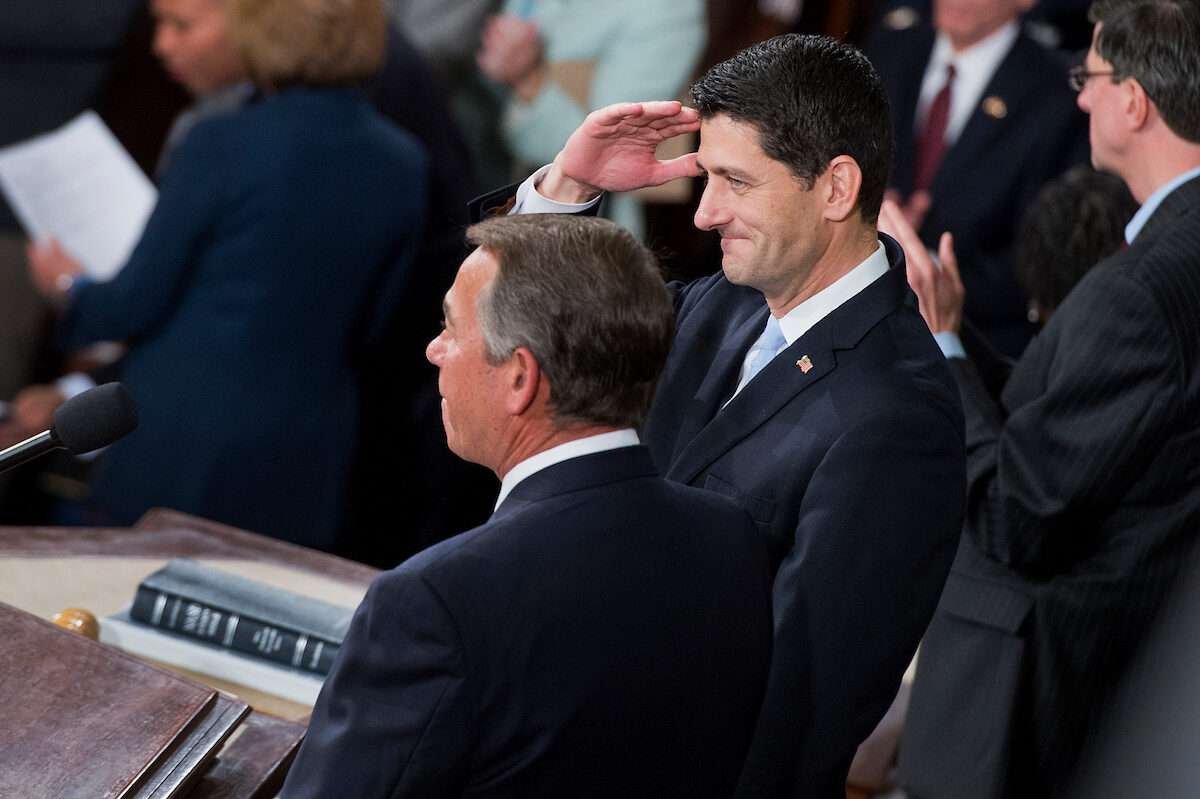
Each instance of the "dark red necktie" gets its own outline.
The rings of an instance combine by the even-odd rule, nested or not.
[[[913,186],[914,190],[928,190],[940,165],[946,148],[945,139],[949,116],[955,69],[950,63],[946,68],[946,80],[942,88],[935,97],[929,108],[925,124],[918,141]]]

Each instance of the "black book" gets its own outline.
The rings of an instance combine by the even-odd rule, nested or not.
[[[148,576],[139,585],[129,612],[132,619],[145,624],[321,675],[328,673],[348,629],[353,610],[273,587],[185,559],[173,559],[163,568]]]

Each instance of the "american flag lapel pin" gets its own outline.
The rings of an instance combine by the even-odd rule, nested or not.
[[[796,361],[796,366],[800,369],[802,373],[807,374],[813,368],[813,364],[808,355],[804,355],[800,359]]]

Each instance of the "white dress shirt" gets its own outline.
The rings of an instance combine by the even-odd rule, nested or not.
[[[872,254],[836,281],[799,304],[778,321],[786,344],[778,352],[788,347],[819,322],[843,304],[851,299],[888,271],[889,263],[882,242]],[[747,366],[744,361],[739,377],[738,387],[730,399],[738,394],[744,387],[743,375]]]
[[[1019,24],[1013,20],[984,39],[961,52],[955,53],[946,34],[938,33],[923,79],[914,124],[916,131],[923,129],[930,106],[945,84],[947,65],[953,64],[956,71],[945,137],[947,147],[955,142],[980,102],[984,91],[1000,64],[1011,49],[1019,34]]]
[[[540,452],[522,461],[515,466],[503,477],[499,494],[495,504],[496,509],[520,482],[538,472],[553,465],[574,458],[620,448],[639,445],[640,440],[635,430],[627,428],[576,439]]]

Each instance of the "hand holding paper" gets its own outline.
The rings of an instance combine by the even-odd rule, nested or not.
[[[95,113],[88,111],[60,129],[0,150],[0,186],[30,237],[39,242],[57,239],[59,251],[72,253],[85,273],[96,280],[111,280],[128,259],[158,198],[154,187]]]
[[[51,300],[63,299],[73,283],[76,276],[83,271],[80,263],[63,249],[56,239],[51,238],[46,243],[29,242],[26,248],[26,252],[32,280],[39,293]]]

